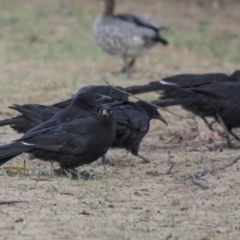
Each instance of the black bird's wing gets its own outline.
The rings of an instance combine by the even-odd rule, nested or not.
[[[147,131],[148,128],[149,118],[146,112],[139,106],[136,103],[130,102],[120,105],[119,105],[112,107],[114,114],[115,115],[117,124],[120,124],[125,126],[131,129],[136,129],[142,131],[142,132]]]
[[[89,128],[89,124],[92,124],[93,119],[82,119],[58,127],[54,127],[46,129],[42,129],[41,131],[35,132],[35,134],[30,134],[26,133],[22,138],[12,143],[0,146],[0,166],[12,158],[24,152],[32,151],[33,150],[37,150],[38,156],[42,156],[41,159],[45,159],[49,160],[52,159],[57,160],[57,156],[52,153],[69,154],[81,154],[90,149],[88,144],[91,139],[89,136],[89,129],[91,132],[91,127]]]
[[[73,99],[71,98],[68,99],[64,101],[59,102],[52,105],[52,107],[63,109],[70,105]]]
[[[152,101],[151,103],[160,107],[166,107],[178,105],[188,105],[189,103],[193,104],[199,102],[199,97],[194,96],[191,96],[187,97],[179,97],[166,99],[160,100],[160,99]]]
[[[176,75],[164,78],[158,81],[149,82],[149,83],[145,85],[133,86],[126,88],[126,91],[132,94],[138,94],[156,91],[176,90],[178,93],[178,89],[188,88],[218,82],[227,82],[229,76],[225,74],[221,73],[210,73],[208,74],[184,74]],[[167,97],[173,97],[173,93],[172,95]]]
[[[163,90],[163,86],[160,85],[158,80],[158,83],[156,84],[152,84],[148,83],[150,84],[140,85],[132,86],[125,88],[125,91],[133,95],[135,95],[145,93],[152,92],[160,90]],[[162,87],[159,89],[157,88]]]
[[[155,85],[157,89],[158,86],[160,88],[156,90],[162,90],[161,86],[165,87],[169,86],[170,87],[180,87],[182,88],[187,87],[191,87],[203,85],[218,82],[227,82],[229,76],[225,74],[221,73],[210,73],[208,74],[183,74],[167,77],[159,81],[150,82],[149,84],[151,85]]]
[[[70,122],[75,120],[77,119],[90,117],[90,116],[94,117],[97,113],[94,107],[94,111],[91,109],[83,109],[80,107],[79,107],[72,104],[71,105],[63,109],[60,109],[53,117],[39,125],[29,130],[29,132],[33,132],[52,127],[58,126],[64,123]]]
[[[204,93],[205,94],[210,95],[224,99],[231,101],[236,102],[240,104],[240,93],[239,95],[240,89],[240,82],[220,82],[216,83],[205,85],[198,87],[189,88],[189,90],[200,93]]]
[[[40,124],[45,121],[49,119],[54,116],[54,115],[60,111],[60,109],[54,107],[42,105],[34,104],[30,104],[20,105],[15,104],[15,105],[9,107],[21,113],[23,116],[24,117],[35,123],[36,125]]]
[[[50,151],[63,153],[70,154],[80,154],[88,150],[89,150],[88,144],[89,142],[89,127],[95,119],[87,118],[85,119],[80,119],[64,124],[60,126],[47,128],[46,129],[42,129],[33,133],[27,133],[19,140],[24,146],[29,147],[33,149],[38,149]]]

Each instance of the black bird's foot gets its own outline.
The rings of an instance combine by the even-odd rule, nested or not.
[[[74,179],[80,179],[87,180],[93,177],[94,176],[86,171],[80,172],[76,169],[74,168],[62,169],[64,168],[60,168],[58,169],[54,169],[54,172],[58,175],[70,176],[69,175]]]
[[[228,148],[231,148],[231,150],[234,146],[231,140],[229,140],[231,139],[227,137],[227,144]]]
[[[102,158],[102,165],[106,165],[107,163],[106,155],[103,155]]]
[[[138,154],[137,157],[141,159],[143,160],[139,163],[141,163],[146,164],[152,162],[150,160]]]
[[[229,131],[230,135],[231,135],[238,141],[240,141],[240,137],[233,132],[231,131],[233,130]]]
[[[105,154],[102,158],[102,165],[106,165],[115,166],[116,164],[111,161],[105,157],[107,156]]]
[[[91,174],[86,171],[80,172],[76,169],[74,168],[70,169],[67,169],[67,172],[71,174],[74,179],[78,179],[89,180],[92,176]]]

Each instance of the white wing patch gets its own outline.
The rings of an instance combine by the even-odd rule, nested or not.
[[[163,80],[158,81],[163,85],[172,85],[177,86],[179,84],[167,82]]]
[[[24,145],[29,146],[34,146],[36,144],[25,143],[27,142],[20,142]]]

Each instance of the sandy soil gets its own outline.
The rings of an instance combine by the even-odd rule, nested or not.
[[[109,150],[108,157],[114,166],[103,167],[100,161],[80,168],[92,172],[97,177],[93,180],[83,181],[54,175],[50,164],[36,159],[29,161],[26,153],[17,157],[0,169],[0,214],[0,239],[149,239],[197,239],[201,240],[220,239],[238,239],[240,234],[240,187],[240,167],[239,163],[213,174],[208,174],[202,178],[209,189],[201,189],[190,180],[189,173],[202,170],[202,158],[195,126],[192,120],[181,119],[168,113],[160,111],[169,123],[169,132],[165,125],[157,121],[152,121],[150,131],[141,144],[140,153],[152,160],[150,164],[141,164],[138,159],[123,150]],[[45,104],[63,100],[82,86],[89,84],[103,84],[105,78],[113,84],[127,86],[143,83],[160,78],[162,76],[184,72],[212,72],[219,71],[229,73],[237,68],[237,64],[206,57],[185,49],[176,48],[171,45],[167,48],[156,48],[147,56],[139,60],[133,79],[129,80],[122,76],[112,76],[108,72],[119,67],[119,62],[110,57],[93,61],[88,60],[52,61],[34,60],[10,61],[0,58],[0,119],[15,115],[7,107],[12,104],[34,102]],[[198,12],[200,18],[212,19],[211,14],[195,8],[187,8],[179,4],[177,13],[174,5],[151,1],[153,5],[145,15],[149,15],[152,9],[154,15],[159,6],[161,19],[166,21],[166,25],[177,27],[182,25],[183,31],[194,30],[195,22],[189,23],[189,16]],[[200,132],[204,138],[203,148],[209,170],[227,163],[240,155],[239,150],[228,149],[224,140],[217,136],[208,141],[209,133],[203,122],[198,118]],[[5,143],[20,137],[8,127],[2,127],[0,133],[0,143]],[[190,116],[190,114],[179,107],[172,107],[171,111],[182,116]],[[134,9],[134,4],[123,1],[119,9]],[[231,27],[237,26],[235,19],[217,26],[223,30],[231,22]],[[12,170],[14,166],[23,167],[26,160],[26,172]],[[156,99],[156,93],[142,96],[146,100]],[[13,204],[1,204],[11,199],[25,202]],[[87,1],[83,1],[87,10],[96,9]],[[213,20],[213,25],[220,21],[224,16],[217,15]],[[140,1],[139,12],[144,12],[144,1]],[[172,163],[176,163],[170,174],[166,175]],[[55,162],[53,168],[59,167]],[[174,19],[172,14],[167,13],[175,13]]]

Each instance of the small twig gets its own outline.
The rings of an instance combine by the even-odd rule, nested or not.
[[[219,171],[217,170],[222,170],[235,164],[236,163],[240,160],[240,156],[237,157],[237,158],[233,160],[229,163],[228,164],[224,164],[223,166],[217,168],[213,168],[211,172],[212,173]]]
[[[201,153],[202,158],[201,156],[203,167],[203,168],[201,172],[193,172],[189,174],[190,178],[194,184],[195,184],[203,189],[205,189],[209,188],[205,183],[203,180],[199,179],[200,177],[205,175],[208,171],[206,161],[205,155],[203,149],[202,140],[199,129],[198,124],[196,118],[196,116],[194,116],[193,119],[195,123],[197,133],[199,141],[198,140]]]
[[[189,174],[190,178],[194,184],[195,184],[203,189],[208,189],[209,188],[205,183],[203,180],[197,178],[196,175],[198,173],[193,173],[195,172]]]
[[[11,200],[7,201],[0,201],[0,205],[9,204],[23,203],[29,203],[29,201],[21,200]]]
[[[173,115],[178,117],[182,119],[192,119],[195,117],[193,116],[188,117],[182,116],[180,116],[166,109],[154,104],[150,102],[145,101],[140,98],[139,98],[132,94],[123,90],[117,88],[113,86],[106,80],[104,80],[106,84],[114,89],[119,91],[120,92],[127,94],[127,95],[143,102],[152,106],[160,109]]]
[[[168,175],[172,172],[171,171],[173,168],[175,164],[175,162],[173,162],[166,174]]]
[[[173,158],[170,153],[170,151],[168,151],[168,158],[167,163],[169,164],[173,163],[171,160],[171,158]]]
[[[207,172],[208,169],[207,168],[206,160],[205,155],[203,149],[202,140],[199,129],[198,124],[196,118],[196,116],[194,116],[193,119],[195,123],[198,136],[199,140],[199,145],[202,157],[203,168],[203,172]]]

